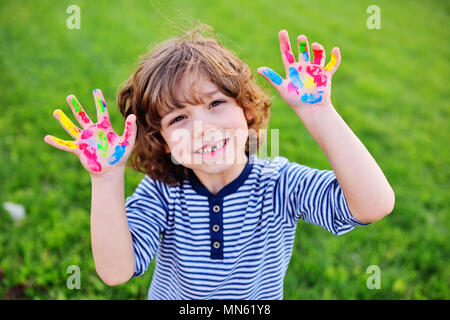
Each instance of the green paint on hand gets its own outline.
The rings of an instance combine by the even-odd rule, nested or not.
[[[108,141],[107,136],[102,130],[98,131],[98,138],[99,142],[98,144],[98,148],[100,151],[101,156],[107,157],[108,143]]]
[[[73,97],[71,101],[76,113],[79,113],[81,110],[80,106],[79,106],[77,101],[75,97]]]

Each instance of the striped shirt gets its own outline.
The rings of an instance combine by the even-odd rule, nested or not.
[[[156,264],[147,299],[169,299],[173,300],[196,299],[283,299],[283,281],[291,257],[297,222],[302,219],[309,223],[316,224],[337,235],[344,234],[358,225],[367,225],[360,222],[351,215],[346,200],[333,171],[313,169],[281,157],[261,159],[251,154],[245,167],[239,176],[214,195],[206,189],[190,169],[188,178],[181,183],[171,186],[145,176],[131,196],[126,199],[126,212],[132,237],[135,262],[135,272],[133,277],[143,275],[156,254]]]

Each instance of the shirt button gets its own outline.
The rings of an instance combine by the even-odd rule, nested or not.
[[[218,212],[220,211],[220,206],[219,205],[215,205],[213,208],[213,211],[217,213]]]
[[[220,247],[220,242],[216,241],[213,243],[213,245],[215,249],[219,249]]]
[[[220,228],[219,225],[215,224],[212,228],[214,232],[218,232]]]

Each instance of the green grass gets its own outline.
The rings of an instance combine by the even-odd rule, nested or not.
[[[145,299],[154,266],[143,276],[118,287],[107,287],[95,273],[90,243],[90,178],[75,157],[52,148],[42,141],[45,134],[68,138],[51,113],[58,107],[70,113],[64,97],[74,93],[90,114],[96,114],[91,93],[94,88],[101,88],[108,102],[114,127],[120,132],[122,119],[114,103],[118,85],[129,77],[149,45],[178,34],[164,15],[182,25],[184,17],[197,19],[214,27],[220,40],[255,70],[260,66],[269,66],[280,73],[282,69],[277,34],[283,28],[289,31],[292,43],[298,34],[305,33],[311,42],[321,42],[328,54],[333,46],[339,46],[343,57],[341,66],[333,79],[332,103],[375,158],[396,192],[395,211],[384,219],[367,227],[360,227],[339,238],[318,227],[300,221],[290,266],[285,279],[285,299],[449,299],[449,177],[449,57],[449,4],[441,1],[377,1],[381,11],[381,30],[368,30],[366,9],[374,1],[320,1],[286,0],[281,3],[273,1],[192,1],[163,1],[159,2],[137,1],[17,1],[3,1],[0,11],[0,44],[0,204],[9,201],[25,205],[28,217],[20,224],[15,224],[4,209],[0,207],[0,298],[61,299]],[[280,154],[296,162],[320,169],[331,169],[328,160],[292,110],[271,90],[274,97],[270,127],[280,129]],[[81,30],[66,29],[66,7],[75,3],[81,7]],[[70,290],[66,287],[67,267],[76,264],[81,268],[81,289]],[[369,265],[378,265],[381,270],[381,290],[369,290],[366,285]],[[126,196],[133,192],[143,175],[126,169]],[[261,78],[260,85],[268,86]]]

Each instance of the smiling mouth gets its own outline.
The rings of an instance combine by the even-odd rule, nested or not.
[[[202,156],[213,156],[220,151],[224,150],[229,140],[229,138],[227,138],[217,143],[213,146],[212,147],[208,147],[204,149],[194,152]]]

